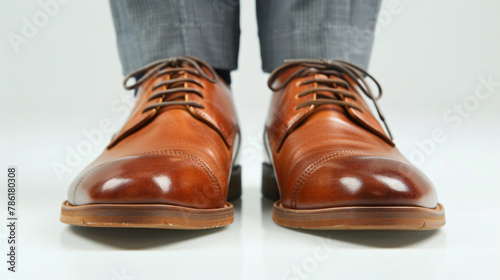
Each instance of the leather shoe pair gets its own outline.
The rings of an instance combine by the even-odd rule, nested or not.
[[[372,114],[363,99],[362,94],[375,102],[375,97],[365,79],[369,74],[354,65],[339,61],[300,60],[288,62],[270,75],[269,83],[273,96],[265,131],[265,143],[269,160],[263,164],[262,191],[265,196],[276,200],[273,211],[273,221],[288,227],[319,229],[434,229],[444,225],[444,209],[438,202],[433,184],[403,157],[396,148],[391,137]],[[193,57],[178,57],[157,61],[127,76],[124,83],[127,89],[137,89],[137,102],[128,120],[101,155],[78,175],[70,186],[67,200],[62,204],[61,221],[73,225],[99,227],[122,227],[196,229],[220,227],[232,223],[234,217],[232,204],[228,202],[241,196],[241,168],[238,164],[237,157],[240,140],[240,131],[229,87],[206,62]],[[132,84],[128,84],[132,77],[141,77]]]

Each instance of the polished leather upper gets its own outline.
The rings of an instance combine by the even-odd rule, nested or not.
[[[220,78],[215,81],[211,81],[196,73],[200,69],[205,72],[205,76],[216,75],[210,67],[200,60],[179,58],[175,63],[157,63],[144,70],[144,75],[151,76],[138,87],[136,104],[128,120],[121,130],[115,135],[107,149],[75,178],[69,190],[68,199],[71,204],[76,205],[95,203],[158,203],[198,208],[214,208],[223,207],[226,200],[228,183],[238,139],[239,129],[229,87]],[[160,106],[144,111],[147,106],[167,101],[172,102],[177,100],[198,102],[203,108],[184,104],[178,105]],[[173,93],[149,100],[152,95],[160,91],[175,88]],[[157,87],[166,81],[189,78],[197,82],[180,82]],[[175,71],[179,67],[187,67],[193,71]],[[161,75],[158,71],[172,69],[168,74]],[[186,89],[194,89],[201,94],[196,94]]]
[[[270,86],[279,89],[274,91],[266,126],[266,146],[273,164],[279,188],[281,201],[284,207],[299,209],[314,209],[341,206],[419,206],[433,208],[437,205],[437,196],[432,183],[403,157],[377,120],[370,111],[353,79],[352,75],[324,73],[329,68],[328,63],[317,62],[322,70],[318,71],[313,67],[298,63],[271,75]],[[336,99],[356,105],[360,109],[336,104],[315,104],[315,100],[326,99]],[[339,93],[313,89],[326,87],[350,92],[355,97],[347,97]],[[331,83],[311,82],[311,80],[343,80],[348,86]],[[295,77],[290,80],[291,75],[306,68],[311,70]],[[353,70],[346,62],[334,62],[344,67]],[[313,93],[300,96],[300,93],[308,90]],[[306,101],[312,105],[300,107]]]

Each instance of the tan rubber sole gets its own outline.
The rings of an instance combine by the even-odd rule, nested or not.
[[[227,201],[223,208],[211,209],[198,209],[179,206],[156,204],[104,204],[72,205],[67,201],[62,203],[61,215],[61,222],[72,225],[91,227],[144,228],[181,229],[189,229],[196,230],[222,227],[231,224],[234,220],[234,214],[233,205]]]
[[[380,207],[376,206],[370,207],[338,207],[321,209],[301,210],[284,208],[280,201],[274,202],[273,213],[273,219],[277,224],[288,227],[297,228],[321,230],[432,230],[437,229],[445,224],[445,218],[443,205],[439,204],[433,209],[421,207],[401,206]]]

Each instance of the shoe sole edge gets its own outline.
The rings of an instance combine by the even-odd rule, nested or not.
[[[223,208],[209,209],[199,209],[181,206],[158,204],[98,204],[72,205],[67,201],[62,203],[60,221],[70,225],[90,227],[142,228],[181,229],[187,229],[198,230],[222,227],[231,224],[234,220],[234,208],[231,203],[226,202]]]
[[[292,209],[283,207],[280,201],[275,201],[273,208],[273,221],[285,227],[322,230],[434,230],[444,226],[445,222],[444,207],[438,203],[434,209],[422,207],[414,206],[360,206],[338,207],[319,209]]]

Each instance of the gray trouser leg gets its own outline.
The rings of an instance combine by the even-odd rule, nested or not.
[[[240,29],[239,24],[239,0],[149,0],[145,1],[137,0],[110,0],[112,12],[118,43],[118,48],[124,75],[155,60],[184,55],[196,56],[206,61],[216,69],[233,70],[237,68]]]
[[[159,59],[183,55],[191,55],[201,58],[217,69],[232,70],[237,68],[240,29],[239,24],[239,0],[110,0],[117,37],[118,47],[124,74]],[[367,69],[373,42],[374,30],[381,0],[257,0],[257,11],[263,71],[269,72],[283,63],[284,59],[293,59],[304,58],[317,59],[321,58],[346,60]]]
[[[329,59],[339,59],[347,61],[366,69],[369,61],[374,37],[374,30],[380,6],[380,0],[257,0],[257,9],[262,61],[262,67],[264,71],[269,72],[282,64],[285,59],[297,59],[301,58],[314,59],[324,58]]]

